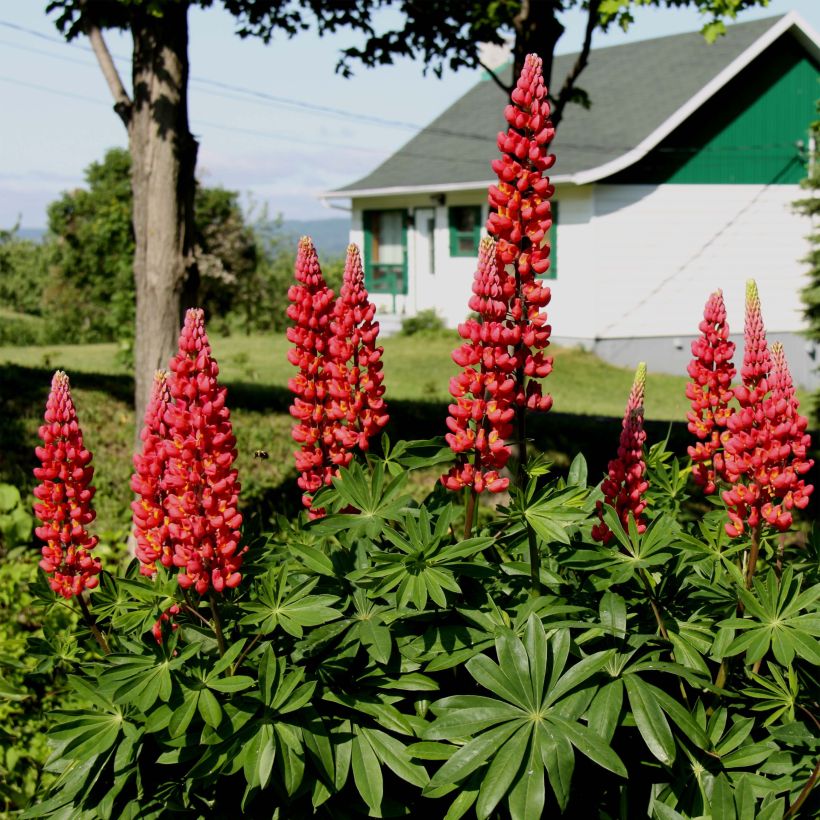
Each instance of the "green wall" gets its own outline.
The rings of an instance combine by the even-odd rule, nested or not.
[[[816,118],[816,102],[820,94],[820,70],[793,36],[785,34],[642,160],[605,182],[620,184],[638,183],[653,184],[796,184],[806,177],[806,150],[799,151],[794,144],[801,139],[807,149],[809,124]]]

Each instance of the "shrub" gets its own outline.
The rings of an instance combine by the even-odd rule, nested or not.
[[[412,336],[421,333],[435,333],[445,331],[445,325],[443,320],[434,309],[426,309],[418,312],[414,315],[403,318],[401,324],[401,334],[407,336]]]

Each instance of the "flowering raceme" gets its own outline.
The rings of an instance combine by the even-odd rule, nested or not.
[[[516,390],[516,360],[509,351],[520,339],[520,328],[507,322],[509,291],[506,287],[508,276],[498,265],[496,242],[487,236],[480,243],[478,265],[469,306],[481,319],[470,318],[458,328],[459,335],[467,341],[453,353],[453,360],[465,370],[450,382],[450,392],[457,402],[449,406],[447,443],[457,455],[457,463],[441,480],[448,489],[455,490],[468,486],[478,493],[486,489],[492,492],[501,492],[507,488],[510,479],[499,476],[510,455],[510,449],[505,443],[512,433]]]
[[[34,470],[34,475],[42,483],[33,490],[37,500],[33,509],[43,525],[36,528],[36,535],[45,542],[40,567],[48,574],[51,589],[67,599],[81,595],[84,589],[94,589],[97,585],[102,562],[90,554],[99,539],[88,533],[86,526],[96,518],[91,503],[95,490],[90,484],[94,471],[91,465],[92,454],[85,448],[70,390],[69,380],[66,372],[58,371],[54,374],[45,412],[45,424],[38,429],[43,445],[36,448],[36,454],[42,465]]]
[[[157,371],[144,419],[144,425],[140,436],[143,443],[142,451],[134,456],[135,472],[131,479],[131,488],[139,497],[131,503],[136,546],[135,553],[141,563],[140,572],[150,577],[156,570],[156,564],[158,560],[167,568],[173,567],[173,555],[169,537],[169,521],[165,509],[165,492],[162,486],[167,457],[167,452],[164,442],[169,438],[169,430],[165,418],[171,398],[168,382],[168,374],[164,371]]]
[[[732,360],[735,348],[734,343],[729,340],[729,330],[722,293],[719,289],[708,298],[704,312],[704,317],[699,326],[701,334],[692,344],[693,358],[688,367],[688,373],[692,380],[687,384],[686,393],[692,404],[692,408],[687,415],[689,431],[699,439],[695,446],[689,446],[688,451],[693,463],[693,477],[696,483],[702,486],[706,495],[715,492],[717,479],[725,475],[721,438],[731,412],[728,404],[734,396],[731,383],[735,375],[735,370]]]
[[[180,569],[177,579],[183,589],[193,587],[201,596],[212,589],[220,593],[226,588],[236,587],[241,580],[240,568],[245,550],[239,548],[242,515],[237,511],[239,486],[236,470],[232,467],[236,453],[229,411],[225,404],[226,390],[217,383],[218,367],[212,356],[204,325],[202,309],[187,310],[177,353],[170,362],[171,375],[168,381],[172,401],[168,405],[164,416],[168,437],[163,443],[165,466],[160,489],[165,493],[164,505],[168,519],[168,533],[173,551],[172,564]]]
[[[292,431],[293,439],[302,446],[295,454],[296,467],[300,474],[297,483],[303,491],[302,501],[306,507],[311,508],[314,493],[322,486],[330,483],[335,467],[332,456],[336,456],[338,463],[343,463],[348,454],[338,445],[328,413],[329,397],[325,367],[332,333],[330,325],[334,308],[333,294],[324,281],[315,248],[309,237],[302,237],[299,242],[295,267],[296,284],[289,287],[287,316],[295,324],[287,329],[287,338],[294,345],[288,352],[288,360],[299,369],[299,374],[289,380],[288,385],[295,397],[289,413],[298,421]]]
[[[607,478],[601,483],[605,501],[598,501],[597,508],[600,522],[592,528],[592,537],[607,545],[614,535],[603,519],[603,503],[611,506],[616,512],[623,526],[627,529],[630,516],[634,518],[639,533],[646,531],[646,523],[643,513],[646,506],[644,495],[649,485],[645,477],[646,467],[643,456],[643,446],[647,436],[643,427],[646,364],[639,363],[624,415],[617,457],[609,462]]]
[[[773,346],[772,353],[768,350],[756,284],[751,280],[747,285],[744,360],[741,372],[743,384],[734,390],[739,407],[727,420],[728,434],[724,445],[726,477],[734,485],[722,494],[730,518],[725,528],[730,537],[738,537],[748,528],[755,529],[765,523],[782,532],[792,525],[792,508],[804,508],[813,489],[800,478],[812,465],[806,454],[811,441],[806,432],[807,420],[799,414],[792,381],[781,345]]]
[[[384,392],[381,356],[384,349],[376,345],[380,325],[373,321],[376,309],[365,288],[363,268],[358,248],[351,243],[347,249],[343,281],[340,294],[334,305],[330,324],[329,355],[325,361],[328,393],[330,397],[329,418],[333,421],[334,436],[341,447],[345,465],[352,457],[349,447],[358,446],[363,452],[368,450],[370,438],[386,425],[389,419],[383,397]],[[338,464],[337,456],[332,455],[331,460]]]
[[[526,57],[522,71],[504,114],[510,128],[498,135],[498,147],[504,156],[491,164],[500,181],[489,189],[490,212],[487,223],[488,233],[496,238],[499,267],[511,266],[511,274],[504,283],[509,297],[509,321],[520,329],[520,338],[514,343],[517,369],[516,405],[535,410],[548,411],[552,404],[551,396],[543,396],[540,380],[552,371],[552,359],[544,355],[543,350],[548,346],[551,330],[544,310],[551,297],[550,288],[535,277],[545,273],[550,267],[548,234],[552,223],[550,199],[555,192],[546,174],[556,159],[546,150],[554,135],[542,72],[542,61],[537,55],[531,54]]]

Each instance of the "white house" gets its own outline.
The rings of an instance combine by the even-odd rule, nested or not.
[[[556,224],[553,228],[550,319],[555,343],[585,346],[611,362],[632,366],[644,359],[653,370],[683,373],[708,294],[722,287],[735,340],[741,339],[745,280],[757,278],[769,340],[783,340],[797,382],[816,386],[814,349],[801,334],[804,325],[799,291],[806,282],[809,222],[793,210],[810,157],[809,128],[820,92],[820,39],[796,14],[731,26],[712,46],[697,32],[595,50],[579,82],[591,100],[591,107],[568,106],[553,144]],[[490,78],[482,81],[365,178],[324,195],[329,199],[350,199],[352,211],[351,241],[362,246],[368,287],[386,324],[432,307],[452,326],[465,318],[481,232],[487,215],[487,186],[495,181],[489,162],[497,156],[495,137],[503,125],[504,94]],[[556,58],[554,77],[562,78],[574,62],[575,54]]]

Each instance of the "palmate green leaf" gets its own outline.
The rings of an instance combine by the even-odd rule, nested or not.
[[[358,636],[360,641],[374,660],[383,664],[388,663],[392,650],[392,640],[389,628],[371,618],[359,620],[358,627]]]
[[[264,789],[267,785],[271,777],[276,751],[273,726],[267,722],[263,722],[258,725],[254,734],[244,743],[242,752],[243,770],[248,787]]]
[[[383,777],[377,756],[366,737],[360,729],[356,726],[352,746],[352,768],[355,784],[360,796],[376,816],[381,816],[381,806],[383,795]]]
[[[195,690],[186,690],[183,697],[183,702],[174,711],[168,725],[168,731],[172,737],[177,737],[183,734],[190,724],[197,710],[199,697],[199,692]]]
[[[386,483],[383,462],[376,463],[369,478],[358,462],[352,461],[348,467],[341,469],[339,475],[333,478],[333,487],[321,490],[316,502],[335,511],[331,514],[310,524],[311,531],[320,534],[333,534],[345,530],[353,536],[365,534],[373,538],[378,537],[385,522],[398,520],[412,498],[405,491],[409,474],[403,471]],[[360,511],[353,515],[335,512],[350,506]]]
[[[735,806],[731,787],[725,775],[721,772],[714,778],[710,804],[712,820],[736,820]]]
[[[292,795],[297,791],[303,780],[305,767],[304,750],[301,738],[301,730],[279,720],[273,724],[276,743],[276,761],[281,773],[287,795]]]
[[[311,591],[318,582],[319,578],[312,578],[292,590],[287,589],[288,568],[286,564],[281,568],[267,573],[260,582],[258,600],[243,605],[243,609],[249,613],[240,620],[240,624],[249,624],[256,625],[262,634],[272,633],[278,626],[293,637],[302,638],[304,627],[316,626],[341,618],[342,614],[332,606],[339,601],[338,597],[331,595],[310,595]]]
[[[617,638],[623,638],[626,634],[627,613],[625,600],[622,596],[608,589],[601,598],[599,606],[599,617],[602,625],[608,634],[610,634]]]
[[[542,763],[547,772],[551,787],[561,810],[565,810],[569,800],[571,782],[574,769],[575,758],[572,744],[566,737],[559,733],[549,731],[546,725],[542,723],[538,727],[535,738]]]
[[[531,682],[530,669],[530,662],[525,648],[521,640],[511,630],[503,630],[497,634],[495,642],[496,653],[499,661],[499,671],[511,682],[513,689],[523,701],[526,708],[532,711],[536,711],[540,704],[536,700]],[[534,614],[530,616],[530,621],[538,624],[534,627],[543,630],[538,618]],[[467,664],[468,672],[475,668],[479,659],[475,659]],[[541,674],[541,687],[543,687],[544,670],[536,670],[536,675]]]
[[[683,705],[659,688],[645,682],[641,680],[641,687],[645,692],[647,696],[652,698],[679,728],[689,740],[701,749],[706,750],[710,745],[710,741],[705,732],[690,713]]]
[[[524,710],[532,708],[532,696],[520,684],[518,679],[513,680],[495,663],[485,655],[481,654],[473,657],[467,662],[466,667],[471,676],[481,685],[500,697]]]
[[[380,761],[393,771],[400,778],[423,789],[429,781],[429,776],[423,766],[413,763],[407,748],[401,741],[380,730],[362,727],[361,731],[366,737]]]
[[[441,716],[425,732],[424,738],[432,740],[454,739],[467,737],[500,722],[526,718],[527,711],[515,705],[493,698],[481,696],[452,696],[436,702],[431,709]]]
[[[81,763],[91,758],[95,758],[107,752],[115,743],[123,730],[124,720],[122,714],[118,712],[105,714],[85,713],[58,713],[55,717],[56,727],[48,733],[56,748],[48,762],[63,758]]]
[[[547,719],[550,723],[554,724],[572,744],[579,751],[594,762],[610,771],[623,777],[627,777],[627,771],[617,754],[595,733],[579,724],[567,720],[554,713],[550,713]]]
[[[588,710],[588,724],[590,729],[606,741],[610,742],[620,719],[620,715],[623,703],[623,683],[621,679],[616,679],[598,689]]]
[[[425,792],[437,787],[460,781],[484,764],[488,759],[513,733],[526,724],[524,717],[519,719],[508,721],[501,725],[487,730],[458,749],[432,777]],[[436,737],[428,731],[423,737]]]
[[[215,696],[207,689],[200,690],[197,706],[202,717],[206,724],[215,728],[219,726],[222,718],[222,710]]]
[[[482,780],[476,805],[476,814],[479,820],[485,820],[492,812],[507,792],[518,774],[523,759],[528,750],[532,733],[532,726],[525,723],[497,750]]]
[[[651,753],[664,764],[671,765],[674,761],[676,748],[674,738],[664,715],[652,692],[636,674],[624,675],[624,682],[628,697],[630,708],[639,731]]]
[[[614,654],[614,650],[605,650],[583,658],[572,666],[555,684],[548,692],[544,701],[545,705],[552,704],[570,692],[582,683],[586,681],[606,666]]]

